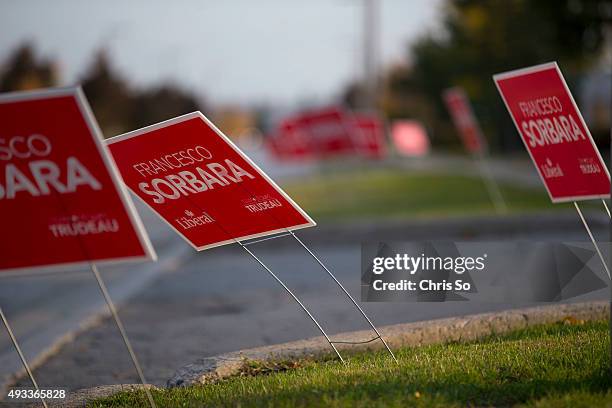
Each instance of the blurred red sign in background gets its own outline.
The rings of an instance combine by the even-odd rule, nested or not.
[[[397,120],[393,122],[391,130],[391,135],[396,151],[403,156],[416,157],[426,156],[430,150],[430,143],[425,129],[420,122],[413,120]]]
[[[366,157],[378,159],[383,158],[386,154],[386,148],[385,127],[383,122],[378,115],[371,113],[355,113],[353,117],[358,130],[354,135],[355,145],[358,152]]]
[[[109,147],[128,187],[197,250],[201,250],[284,231],[314,226],[314,221],[240,150],[198,111],[180,117],[109,139]]]
[[[86,100],[79,87],[35,92],[28,92],[0,95],[0,224],[4,233],[0,247],[0,270],[42,267],[56,267],[98,261],[156,258],[155,253],[129,198],[121,183],[117,170],[103,142]]]
[[[383,157],[386,153],[385,131],[383,122],[377,115],[369,113],[360,113],[354,114],[340,107],[333,106],[300,113],[284,119],[278,126],[273,136],[269,137],[269,145],[275,156],[282,160],[323,159],[357,155],[362,157],[379,158]]]
[[[318,157],[323,158],[347,154],[356,153],[355,133],[359,131],[354,121],[350,120],[345,111],[340,107],[333,107],[324,108],[303,113],[294,119],[302,133],[307,136],[308,143],[312,152]]]
[[[608,171],[563,77],[556,63],[549,63],[495,75],[494,80],[519,133],[553,202],[560,202],[599,198],[606,198],[610,196],[610,177]]]
[[[484,153],[487,149],[487,145],[479,125],[474,114],[468,98],[463,89],[457,87],[446,89],[443,94],[443,98],[450,114],[453,122],[458,131],[466,150],[471,153]]]
[[[286,161],[298,161],[309,160],[313,158],[315,154],[311,146],[308,142],[308,137],[303,126],[294,120],[285,120],[280,123],[274,135],[268,138],[269,145],[276,158]]]

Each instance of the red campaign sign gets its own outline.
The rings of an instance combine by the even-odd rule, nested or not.
[[[198,111],[110,139],[107,142],[127,186],[197,250],[201,250],[284,231],[317,225],[308,215],[221,132]]]
[[[115,166],[102,141],[99,130],[80,87],[32,92],[22,92],[0,95],[0,223],[3,233],[0,249],[0,271],[28,268],[56,268],[96,261],[155,259],[155,253],[119,177]]]
[[[277,158],[284,160],[305,160],[313,158],[313,152],[310,145],[307,143],[306,136],[298,124],[291,120],[285,120],[279,125],[277,133],[269,138],[270,147]]]
[[[289,150],[284,142],[280,138],[277,134],[266,136],[265,141],[265,146],[274,157],[279,160],[290,160],[291,156]]]
[[[555,62],[494,75],[494,80],[503,100],[553,202],[561,202],[610,197],[610,177],[608,171],[563,77]]]
[[[354,115],[354,119],[357,130],[355,138],[355,144],[358,151],[367,157],[374,158],[383,158],[386,154],[386,145],[384,129],[384,125],[378,116],[371,114],[358,113]]]
[[[397,152],[404,156],[417,157],[421,157],[427,155],[430,149],[430,143],[425,129],[420,122],[412,120],[398,120],[393,123],[391,133],[395,148],[396,148]]]
[[[486,151],[487,145],[479,125],[476,119],[468,99],[464,91],[461,88],[455,87],[446,90],[443,94],[443,98],[455,126],[458,130],[465,148],[471,153],[482,153]]]
[[[289,119],[304,138],[309,147],[309,153],[316,156],[325,158],[350,153],[355,153],[356,149],[354,138],[354,134],[358,131],[353,121],[349,120],[344,110],[338,107],[330,107],[309,111]]]

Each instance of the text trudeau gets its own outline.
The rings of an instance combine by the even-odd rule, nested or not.
[[[148,182],[140,182],[137,187],[144,193],[152,197],[155,204],[162,204],[169,200],[175,200],[181,197],[204,192],[219,187],[225,187],[233,183],[241,183],[244,177],[254,180],[254,176],[229,159],[225,159],[221,162],[209,162],[213,157],[211,152],[203,146],[198,145],[180,151],[169,153],[147,161],[133,164],[132,168],[144,177],[156,176],[200,163],[194,170],[184,170],[154,178]]]

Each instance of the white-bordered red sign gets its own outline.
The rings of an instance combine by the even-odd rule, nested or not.
[[[608,198],[610,194],[610,177],[607,169],[557,64],[553,62],[494,75],[494,81],[521,137],[553,202],[562,202],[602,198]]]
[[[107,142],[127,186],[198,251],[244,240],[317,225],[314,221],[279,187],[205,117],[198,111],[109,139]]]
[[[269,147],[277,159],[291,161],[307,161],[315,157],[315,153],[308,142],[308,138],[303,129],[299,126],[296,121],[291,119],[282,121],[279,125],[276,133],[268,138]]]
[[[333,157],[346,154],[353,154],[357,151],[354,134],[359,131],[355,122],[349,119],[347,114],[343,108],[338,106],[331,106],[301,113],[293,119],[297,125],[299,130],[307,137],[307,141],[310,146],[311,151],[318,157],[322,158]]]
[[[353,137],[356,149],[360,153],[366,157],[376,159],[382,159],[386,154],[385,125],[378,115],[372,113],[360,112],[352,115],[356,130]]]
[[[279,124],[274,135],[269,138],[270,148],[277,158],[287,160],[303,160],[332,158],[353,155],[361,155],[368,158],[377,159],[383,158],[387,152],[385,133],[385,124],[379,116],[371,112],[361,112],[353,113],[339,106],[331,106],[299,113],[287,118]]]
[[[19,92],[0,95],[0,223],[2,230],[0,241],[0,271],[36,268],[62,268],[91,262],[154,259],[155,254],[140,220],[122,183],[114,163],[102,141],[101,134],[84,96],[80,88],[62,88],[31,92]]]
[[[487,144],[484,138],[480,127],[477,121],[468,98],[463,89],[457,87],[444,90],[443,98],[450,114],[453,122],[459,133],[465,148],[471,153],[484,153],[487,149]]]
[[[340,106],[329,106],[299,113],[284,119],[279,125],[275,133],[272,147],[274,152],[281,158],[298,160],[303,159],[324,159],[364,153],[371,153],[370,141],[371,137],[369,133],[364,136],[355,118]],[[371,132],[377,132],[374,127]]]

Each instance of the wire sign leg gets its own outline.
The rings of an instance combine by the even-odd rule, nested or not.
[[[611,217],[612,219],[612,216],[609,208],[605,200],[606,199],[602,199],[602,202],[605,209],[610,219]]]
[[[291,230],[290,233],[294,238],[316,261],[329,275],[341,289],[348,297],[359,311],[375,332],[382,342],[394,360],[398,363],[398,361],[394,354],[386,342],[372,322],[352,296],[344,287],[327,267]]]
[[[40,391],[38,385],[28,364],[23,354],[15,336],[1,307],[0,310],[0,316],[7,331],[12,342],[30,379],[33,384],[36,391]],[[46,401],[41,397],[41,401],[44,408],[48,408]]]
[[[266,265],[250,250],[242,242],[238,241],[241,247],[252,257],[274,278],[293,298],[301,307],[308,316],[314,323],[326,339],[336,354],[343,363],[345,362],[341,355],[335,346],[321,326],[310,312],[305,306],[289,288],[283,283],[281,279],[277,277],[267,265]]]
[[[609,269],[607,263],[602,254],[586,221],[583,215],[577,202],[574,202],[575,207],[584,226],[594,246],[599,257],[603,264],[604,268],[607,273],[609,278],[611,277]]]
[[[607,204],[605,199],[601,200],[606,211],[610,219],[612,219],[612,214],[611,216],[610,210]],[[610,335],[612,339],[612,313],[610,315]],[[611,349],[611,363],[610,368],[612,371],[612,341],[610,345]],[[610,303],[610,310],[612,311],[612,294],[611,292]],[[612,285],[611,288],[612,290]]]
[[[151,408],[157,408],[150,391],[147,387],[147,383],[142,370],[128,338],[123,325],[120,319],[113,302],[112,301],[106,286],[101,277],[95,264],[91,263],[90,266],[104,298],[113,317],[121,335],[142,384],[150,404]]]
[[[497,182],[492,175],[490,168],[485,158],[481,156],[476,158],[482,178],[490,198],[497,213],[506,214],[508,210],[506,203]]]

